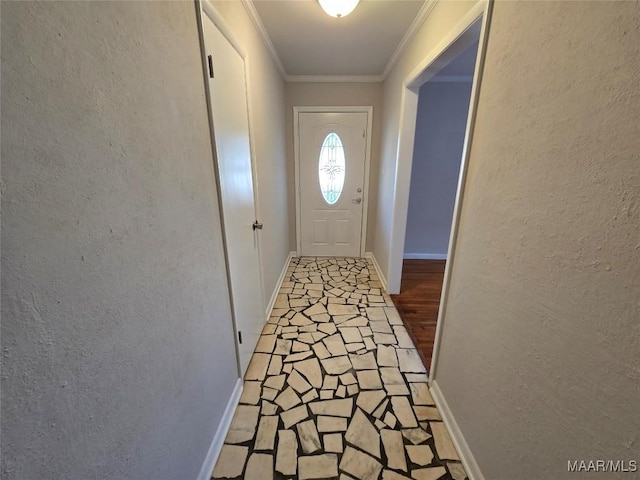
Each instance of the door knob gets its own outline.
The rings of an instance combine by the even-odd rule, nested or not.
[[[359,197],[359,198],[352,199],[352,203],[356,204],[360,204],[362,202],[362,198]]]
[[[257,221],[255,221],[252,226],[254,231],[258,229],[259,230],[263,229],[263,224]]]

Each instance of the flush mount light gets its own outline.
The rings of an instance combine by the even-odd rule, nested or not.
[[[347,15],[353,11],[359,2],[359,0],[318,0],[319,3],[323,10],[329,15],[338,18],[343,17]]]

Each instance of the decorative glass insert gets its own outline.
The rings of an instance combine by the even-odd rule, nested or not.
[[[318,170],[319,174],[319,180],[321,192],[326,202],[331,205],[335,204],[338,200],[342,192],[345,179],[345,160],[344,149],[339,136],[334,132],[328,134],[324,141],[320,150]]]

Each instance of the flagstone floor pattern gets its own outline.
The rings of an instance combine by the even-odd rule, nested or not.
[[[389,296],[383,290],[374,268],[366,259],[300,257],[292,260],[274,306],[273,312],[263,331],[245,375],[243,392],[213,473],[213,479],[253,479],[426,480],[466,480],[467,476],[429,391],[425,368]]]

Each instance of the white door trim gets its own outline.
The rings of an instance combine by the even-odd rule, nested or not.
[[[360,251],[359,255],[363,257],[365,252],[369,197],[369,187],[370,165],[372,128],[373,106],[293,106],[293,113],[294,135],[294,158],[295,180],[296,222],[296,253],[299,257],[301,253],[301,221],[300,188],[299,127],[299,113],[367,113],[367,134],[364,167],[364,196],[362,216],[362,225]]]
[[[451,275],[455,254],[455,248],[459,229],[465,183],[466,179],[475,123],[484,63],[485,59],[487,42],[489,34],[489,29],[493,1],[481,1],[469,14],[475,14],[476,23],[481,18],[478,50],[472,85],[470,105],[468,113],[461,163],[460,173],[455,203],[446,264],[435,336],[430,379],[435,382],[441,340],[451,279]],[[468,469],[472,465],[465,465]],[[477,470],[477,466],[472,470]]]
[[[432,382],[437,376],[438,356],[451,278],[452,266],[455,260],[455,249],[459,226],[464,187],[468,165],[468,158],[471,150],[472,134],[476,115],[482,69],[484,61],[492,1],[481,0],[456,24],[448,34],[418,65],[403,83],[396,174],[394,193],[393,215],[387,280],[389,293],[398,293],[400,289],[409,198],[409,189],[413,156],[413,144],[415,136],[419,88],[442,68],[479,38],[478,54],[475,67],[460,170],[446,264],[432,359],[432,365],[429,377]]]

